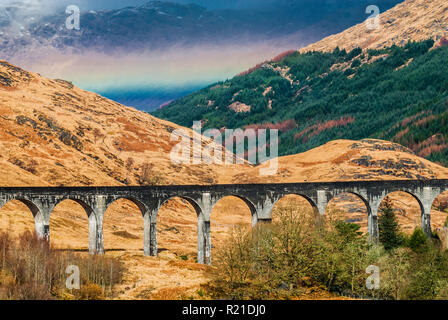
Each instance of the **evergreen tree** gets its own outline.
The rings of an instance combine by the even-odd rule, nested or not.
[[[403,242],[403,238],[400,233],[399,227],[398,220],[394,212],[391,200],[387,196],[381,209],[381,214],[378,219],[379,233],[379,240],[386,250],[391,250],[400,246]]]

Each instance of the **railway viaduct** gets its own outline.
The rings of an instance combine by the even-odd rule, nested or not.
[[[262,221],[269,222],[272,218],[272,210],[277,201],[287,195],[299,195],[306,199],[318,214],[324,215],[327,204],[335,196],[342,193],[351,193],[359,197],[367,207],[369,240],[374,243],[378,241],[378,209],[382,200],[391,192],[402,191],[412,195],[420,204],[422,228],[429,237],[431,233],[430,214],[432,203],[437,196],[448,189],[448,180],[403,180],[383,181],[314,182],[277,184],[253,184],[196,186],[190,185],[170,186],[118,187],[0,187],[0,208],[9,201],[16,200],[23,202],[31,211],[34,217],[36,234],[49,240],[50,230],[50,215],[59,202],[69,199],[79,203],[84,209],[89,219],[89,252],[93,254],[104,254],[103,239],[103,217],[109,205],[119,199],[127,199],[135,203],[141,211],[144,223],[144,255],[157,256],[157,231],[156,224],[158,211],[165,202],[174,197],[185,199],[194,207],[197,215],[198,263],[211,264],[211,243],[210,218],[213,207],[221,199],[227,196],[234,196],[243,200],[251,210],[253,226]]]

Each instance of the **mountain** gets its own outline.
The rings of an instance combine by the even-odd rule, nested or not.
[[[92,48],[106,52],[117,50],[129,51],[147,49],[159,49],[174,46],[191,46],[197,44],[210,44],[234,42],[241,43],[271,40],[300,33],[295,39],[303,43],[309,43],[333,32],[337,32],[357,22],[362,21],[365,16],[363,12],[367,2],[350,0],[342,3],[325,0],[314,1],[303,0],[299,1],[289,1],[267,2],[262,5],[253,4],[248,7],[215,9],[210,9],[194,4],[185,4],[162,1],[151,1],[139,6],[108,10],[88,11],[82,12],[80,19],[81,23],[80,31],[65,29],[65,22],[68,15],[62,11],[43,15],[36,13],[36,8],[17,2],[0,7],[0,26],[1,30],[0,51],[4,59],[8,59],[27,47],[49,47],[79,51]],[[400,1],[381,0],[378,5],[388,8]],[[344,16],[344,19],[334,19],[339,16]]]
[[[415,42],[407,42],[402,46],[393,46],[374,49],[358,47],[348,51],[337,47],[331,51],[290,52],[232,79],[217,83],[172,103],[152,113],[157,117],[169,120],[184,126],[191,126],[193,122],[201,120],[206,128],[276,128],[280,130],[279,154],[286,155],[299,153],[336,139],[352,139],[375,138],[397,142],[409,148],[418,155],[443,164],[448,164],[447,124],[448,116],[448,94],[446,90],[448,83],[448,39],[443,37],[436,42],[432,39]],[[426,6],[431,18],[434,9],[442,5],[448,11],[448,3],[433,1]],[[419,18],[425,22],[425,11],[419,11]],[[397,17],[396,24],[402,24]]]
[[[336,47],[347,50],[351,50],[357,47],[377,49],[387,46],[398,45],[404,45],[409,41],[422,41],[430,38],[438,41],[448,34],[448,5],[446,1],[436,0],[408,0],[379,15],[380,28],[370,30],[366,27],[365,23],[361,23],[335,35],[327,37],[300,50],[301,52],[312,51],[331,51]]]
[[[396,143],[376,139],[348,140],[334,140],[305,152],[278,158],[278,171],[274,176],[268,177],[267,180],[277,183],[300,182],[337,181],[364,180],[429,179],[445,179],[448,175],[448,169],[417,156],[411,150]],[[266,179],[258,174],[260,168],[258,166],[239,173],[232,179],[235,183],[239,181],[245,183],[263,183]],[[262,168],[268,164],[262,164]]]
[[[179,98],[217,81],[231,77],[259,61],[275,55],[277,51],[295,49],[342,30],[366,18],[365,7],[369,4],[367,0],[347,0],[343,1],[325,0],[286,0],[257,2],[252,0],[214,3],[207,1],[198,1],[194,4],[153,1],[140,5],[109,9],[96,4],[81,7],[80,30],[70,30],[66,28],[67,15],[63,4],[55,8],[44,5],[49,2],[11,1],[0,5],[0,58],[47,77],[67,79],[85,90],[93,91],[120,103],[133,106],[141,110],[150,111],[168,102]],[[383,9],[391,7],[402,0],[379,0],[377,4]],[[99,10],[88,10],[94,7]]]
[[[447,169],[419,158],[409,149],[394,143],[377,140],[352,141],[348,140],[333,141],[305,153],[279,158],[279,169],[276,175],[269,177],[259,176],[259,168],[248,165],[177,165],[170,160],[170,153],[176,142],[171,142],[171,132],[182,127],[119,104],[93,93],[82,90],[66,81],[48,79],[0,60],[0,145],[3,151],[0,157],[0,178],[3,185],[16,186],[35,185],[138,185],[142,180],[143,166],[150,165],[151,175],[162,180],[151,182],[161,184],[197,184],[246,182],[250,183],[266,181],[279,182],[367,179],[422,179],[439,178],[448,173]],[[188,133],[193,131],[184,128]],[[204,144],[209,140],[205,138]]]
[[[3,151],[0,157],[0,179],[3,185],[15,186],[26,185],[36,186],[41,185],[134,185],[152,183],[200,184],[218,182],[218,171],[227,169],[211,165],[196,165],[180,167],[171,161],[170,152],[176,142],[170,141],[171,133],[180,127],[174,124],[154,118],[146,113],[129,108],[90,92],[82,90],[67,81],[47,79],[37,74],[26,71],[4,61],[0,61],[0,146]],[[145,181],[145,174],[149,180]]]

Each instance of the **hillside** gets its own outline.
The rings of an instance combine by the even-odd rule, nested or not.
[[[409,149],[398,144],[386,141],[371,139],[364,139],[359,141],[349,140],[335,140],[303,153],[278,158],[278,171],[275,176],[267,177],[260,177],[258,173],[260,168],[269,165],[265,164],[243,171],[233,178],[233,182],[254,183],[262,183],[267,180],[276,183],[301,182],[334,181],[416,179],[420,180],[431,179],[443,179],[448,178],[448,169],[417,156]]]
[[[188,96],[152,113],[155,116],[186,126],[191,126],[194,120],[202,120],[205,128],[275,128],[280,130],[279,155],[289,155],[303,152],[335,139],[352,139],[375,138],[397,142],[409,148],[418,155],[448,165],[447,133],[448,69],[448,49],[444,42],[436,42],[430,39],[420,42],[410,42],[401,47],[394,46],[376,50],[356,48],[350,51],[336,49],[331,52],[292,53],[279,61],[267,63],[257,70],[211,86]]]
[[[301,52],[314,51],[331,51],[338,47],[349,51],[357,47],[365,49],[378,49],[389,46],[396,45],[404,45],[409,41],[422,41],[430,38],[436,41],[441,39],[448,34],[448,2],[444,0],[407,0],[386,11],[379,3],[378,5],[382,13],[380,15],[380,29],[376,30],[367,30],[365,23],[361,23],[342,32],[325,38],[300,50]]]
[[[3,185],[13,186],[64,185],[82,186],[93,185],[131,185],[160,183],[171,184],[194,184],[217,183],[226,177],[217,173],[228,168],[224,167],[197,165],[182,167],[174,164],[170,159],[170,152],[176,141],[170,141],[171,132],[181,127],[174,124],[154,118],[146,113],[129,108],[90,92],[84,91],[63,80],[51,80],[23,70],[6,62],[0,62],[0,146],[3,151],[0,157],[0,180]]]

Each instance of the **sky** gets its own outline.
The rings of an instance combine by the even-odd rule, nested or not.
[[[62,7],[66,7],[68,5],[78,5],[82,11],[88,10],[111,9],[123,8],[123,7],[140,5],[150,1],[148,0],[20,0],[30,5],[43,7],[43,11],[48,12],[49,8],[58,9]],[[265,4],[271,4],[275,2],[275,0],[170,0],[170,2],[187,3],[194,3],[210,8],[239,8],[257,6],[261,6]],[[18,0],[0,0],[0,5],[7,5],[16,2]]]

